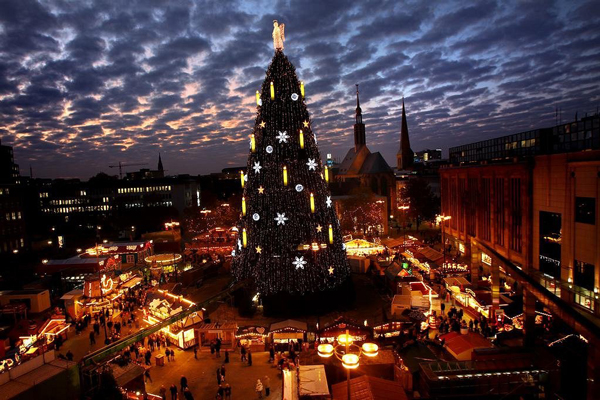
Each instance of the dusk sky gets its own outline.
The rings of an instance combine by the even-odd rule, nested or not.
[[[327,152],[341,159],[352,145],[356,83],[360,84],[362,107],[369,149],[381,152],[393,167],[399,146],[401,98],[405,97],[412,150],[448,147],[554,124],[556,107],[563,108],[562,121],[572,120],[575,114],[595,113],[600,103],[600,8],[597,1],[462,1],[452,2],[363,0],[359,1],[237,1],[83,0],[69,1],[1,0],[0,5],[0,134],[3,144],[12,145],[23,176],[32,164],[35,177],[77,177],[86,179],[101,171],[118,174],[107,165],[122,162],[145,162],[154,169],[160,152],[168,174],[205,174],[245,163],[256,110],[254,92],[259,89],[274,51],[271,36],[273,18],[286,25],[285,53],[296,67],[299,78],[305,82],[307,104],[323,158]]]

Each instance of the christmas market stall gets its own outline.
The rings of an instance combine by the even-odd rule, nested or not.
[[[221,339],[221,349],[226,350],[233,351],[236,341],[236,333],[238,330],[237,324],[233,322],[226,322],[222,323],[216,322],[210,323],[202,323],[195,328],[196,334],[201,350],[210,349],[211,343],[215,344],[217,339]],[[264,351],[264,348],[260,351]]]
[[[365,342],[373,337],[373,329],[354,320],[341,316],[328,324],[324,325],[322,329],[318,333],[318,338],[321,343],[332,343],[339,336],[346,333],[347,329],[352,337],[353,342]]]
[[[306,341],[308,329],[306,324],[307,323],[295,320],[289,319],[287,320],[271,324],[270,329],[271,342],[274,344],[276,351],[284,351],[288,349],[288,343],[302,341]]]
[[[262,326],[242,326],[244,327],[239,327],[235,336],[240,343],[240,345],[245,347],[253,352],[258,351],[265,351],[268,337],[269,337],[269,333],[267,328]]]
[[[196,305],[191,301],[186,299],[182,296],[175,295],[165,290],[158,289],[158,290],[148,292],[147,299],[147,306],[143,309],[144,313],[144,321],[151,326]],[[194,328],[203,321],[201,312],[194,312],[186,317],[175,322],[168,326],[161,329],[171,342],[183,349],[194,346],[196,343]]]

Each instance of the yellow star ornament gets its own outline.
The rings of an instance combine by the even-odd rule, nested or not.
[[[261,254],[262,250],[263,249],[259,246],[257,247],[256,248],[256,252],[259,254]]]

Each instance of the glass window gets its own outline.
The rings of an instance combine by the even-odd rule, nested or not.
[[[576,222],[577,222],[595,225],[595,198],[581,197],[576,197],[575,208],[575,218]]]
[[[539,220],[540,245],[539,252],[539,261],[540,271],[560,280],[561,264],[561,231],[562,225],[561,218],[561,214],[542,211],[540,211]]]
[[[595,279],[595,265],[587,263],[581,261],[575,260],[574,283],[578,286],[585,288],[591,291],[594,289]]]

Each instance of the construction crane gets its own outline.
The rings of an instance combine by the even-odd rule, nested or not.
[[[109,168],[119,168],[119,178],[122,179],[122,169],[123,167],[134,166],[140,166],[147,165],[147,163],[127,163],[119,162],[118,165],[109,165]]]

